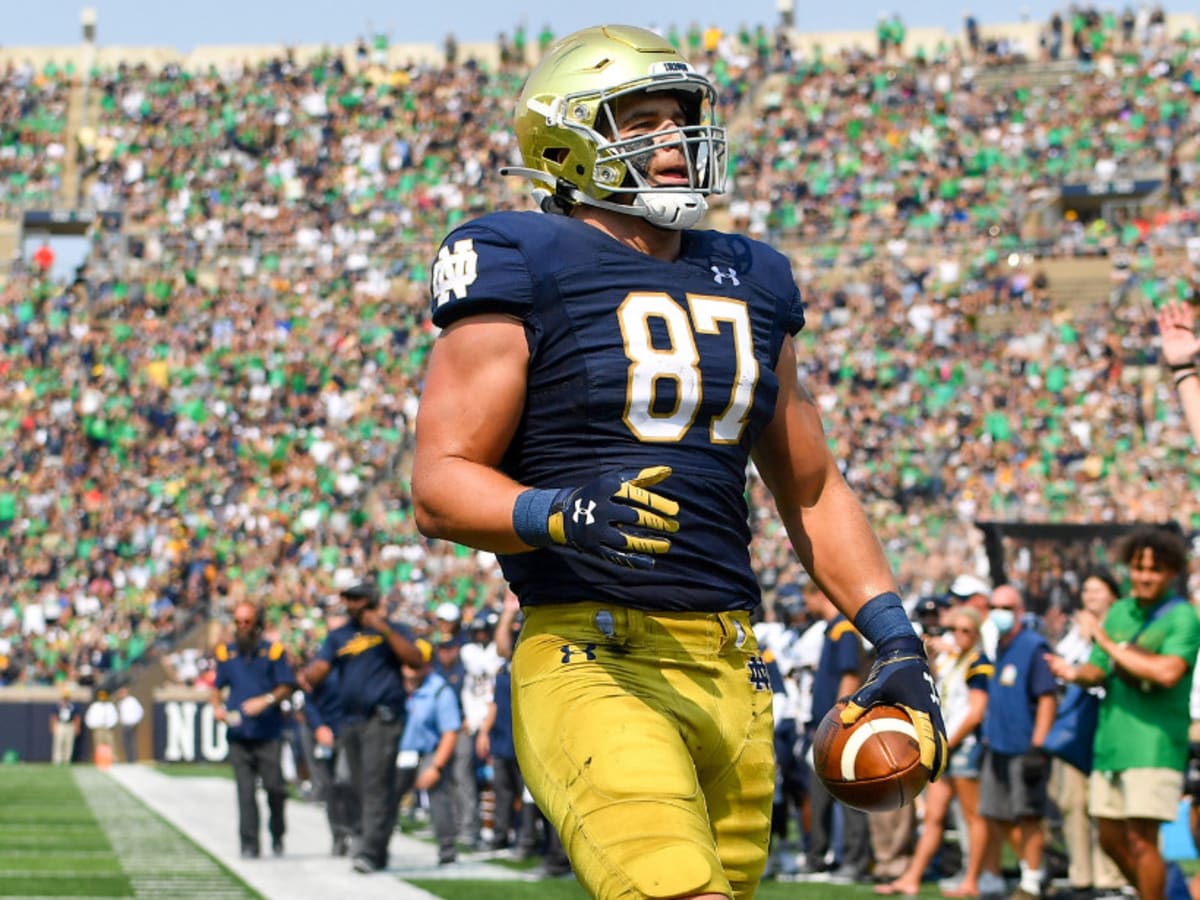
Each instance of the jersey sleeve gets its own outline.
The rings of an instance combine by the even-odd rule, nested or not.
[[[838,676],[857,671],[861,668],[861,641],[859,636],[848,621],[842,621],[834,625],[830,633],[830,639],[833,643],[833,649],[834,669]]]
[[[786,334],[794,336],[803,329],[806,323],[805,308],[801,292],[795,280],[790,259],[775,249],[758,243],[759,253],[764,257],[762,261],[768,273],[769,282],[777,299],[777,316],[781,318],[780,325]]]
[[[230,681],[228,665],[228,653],[217,652],[216,657],[217,657],[214,684],[215,688],[219,690],[230,685]],[[220,650],[224,651],[223,645]]]
[[[791,286],[791,295],[787,304],[785,326],[788,333],[793,336],[800,332],[806,324],[805,307],[799,288],[793,282]]]
[[[324,661],[332,667],[336,663],[338,649],[337,640],[334,633],[330,633],[326,638],[319,650],[317,655],[317,659]]]
[[[980,653],[968,666],[965,675],[966,683],[969,689],[987,690],[990,680],[994,673],[994,666],[984,654]]]
[[[1048,648],[1043,646],[1033,657],[1029,679],[1029,691],[1031,696],[1036,698],[1048,694],[1057,692],[1057,681],[1050,669],[1045,657]]]
[[[271,665],[271,676],[273,680],[273,686],[286,685],[290,686],[295,684],[296,680],[290,664],[281,644],[276,643],[272,645],[270,657]]]
[[[525,319],[533,306],[533,280],[525,254],[515,237],[478,221],[465,224],[451,233],[443,242],[433,263],[431,279],[432,317],[435,325],[443,328],[466,316],[499,312]]]
[[[440,734],[460,730],[462,726],[462,715],[453,688],[447,683],[436,693],[436,716],[438,729]]]

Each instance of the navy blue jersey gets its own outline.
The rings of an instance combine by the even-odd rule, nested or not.
[[[382,706],[398,718],[403,715],[406,697],[399,660],[384,636],[373,629],[360,627],[351,621],[329,632],[317,658],[325,661],[339,672],[339,696],[343,723],[359,722],[369,718]],[[408,627],[389,622],[391,628],[409,641],[413,639]]]
[[[228,687],[229,691],[224,703],[228,710],[239,710],[245,700],[271,692],[279,685],[294,685],[295,679],[281,643],[259,640],[252,655],[241,655],[236,641],[216,645],[214,653],[217,663],[214,686],[219,690]],[[229,739],[251,741],[279,739],[282,731],[283,719],[278,705],[272,705],[257,716],[242,716],[238,724],[229,726],[228,733]]]
[[[648,571],[621,569],[589,555],[558,546],[501,557],[503,571],[524,606],[596,599],[646,610],[711,611],[754,608],[760,592],[749,562],[745,472],[751,446],[774,414],[778,385],[774,370],[784,340],[804,326],[803,307],[787,259],[762,243],[713,231],[684,231],[681,256],[670,263],[635,251],[593,227],[565,216],[507,212],[488,215],[458,228],[444,241],[433,270],[434,323],[441,327],[474,313],[503,312],[523,321],[530,350],[526,407],[500,468],[519,482],[539,488],[575,487],[613,469],[633,473],[650,465],[670,465],[674,475],[653,489],[680,504],[679,529],[668,552]]]

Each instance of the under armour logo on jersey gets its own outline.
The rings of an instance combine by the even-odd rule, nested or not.
[[[721,267],[714,265],[710,267],[713,273],[714,281],[719,285],[724,284],[726,279],[734,286],[740,286],[740,281],[738,278],[736,270],[731,267],[723,270]]]
[[[571,660],[572,656],[582,654],[586,661],[594,661],[596,658],[595,653],[596,643],[589,643],[581,646],[572,647],[570,644],[563,644],[560,649],[562,653],[562,664],[568,664]]]
[[[572,521],[576,523],[580,523],[582,515],[584,524],[591,525],[595,523],[595,518],[593,514],[597,504],[594,500],[588,501],[586,508],[581,499],[576,499],[572,516]]]
[[[476,281],[478,254],[473,250],[473,239],[462,239],[454,243],[452,253],[444,244],[440,249],[434,265],[432,280],[432,291],[436,298],[436,305],[440,306],[449,300],[452,292],[456,300],[466,297],[468,287]]]
[[[771,685],[769,672],[762,658],[756,655],[750,657],[747,663],[747,668],[751,685],[758,691],[770,690]]]

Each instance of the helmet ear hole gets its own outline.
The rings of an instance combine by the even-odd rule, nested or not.
[[[566,159],[569,153],[569,149],[565,147],[547,147],[543,153],[543,158],[550,162],[561,165]]]

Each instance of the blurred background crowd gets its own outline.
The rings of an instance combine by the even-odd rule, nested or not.
[[[465,216],[530,205],[522,185],[495,175],[518,152],[508,128],[522,78],[553,32],[502,39],[498,64],[467,57],[450,37],[440,63],[391,65],[364,42],[355,52],[301,62],[285,51],[263,62],[189,72],[177,66],[9,66],[0,77],[0,218],[54,205],[69,180],[81,208],[97,213],[82,264],[64,277],[48,244],[6,260],[0,299],[0,685],[119,682],[140,659],[165,658],[181,684],[205,676],[205,647],[180,648],[179,638],[207,622],[209,647],[241,597],[264,604],[272,633],[300,657],[323,638],[325,601],[358,573],[374,573],[390,613],[426,630],[439,603],[454,603],[468,620],[500,605],[505,591],[493,556],[421,538],[409,514],[409,458],[423,362],[432,339],[427,292],[430,259],[442,234]],[[668,34],[718,83],[731,140],[731,189],[709,222],[770,241],[790,256],[809,307],[799,357],[849,481],[864,499],[911,602],[942,593],[959,573],[989,574],[977,520],[1051,522],[1175,521],[1200,528],[1199,478],[1169,379],[1160,377],[1152,311],[1165,298],[1195,302],[1200,281],[1200,34],[1168,32],[1161,11],[1071,8],[1044,25],[1038,47],[989,36],[968,14],[961,41],[905,52],[903,22],[881,16],[878,45],[831,53],[802,48],[772,24],[735,31],[669,27]],[[1106,216],[1051,204],[1064,182],[1133,177],[1161,173],[1152,215],[1121,208]],[[763,485],[751,477],[752,553],[770,607],[777,589],[801,576]],[[1021,554],[1008,574],[1036,608],[1074,604],[1080,574],[1061,560]],[[1095,303],[1072,303],[1048,272],[1057,259],[1102,259],[1109,282]],[[87,117],[71,114],[81,93]]]

